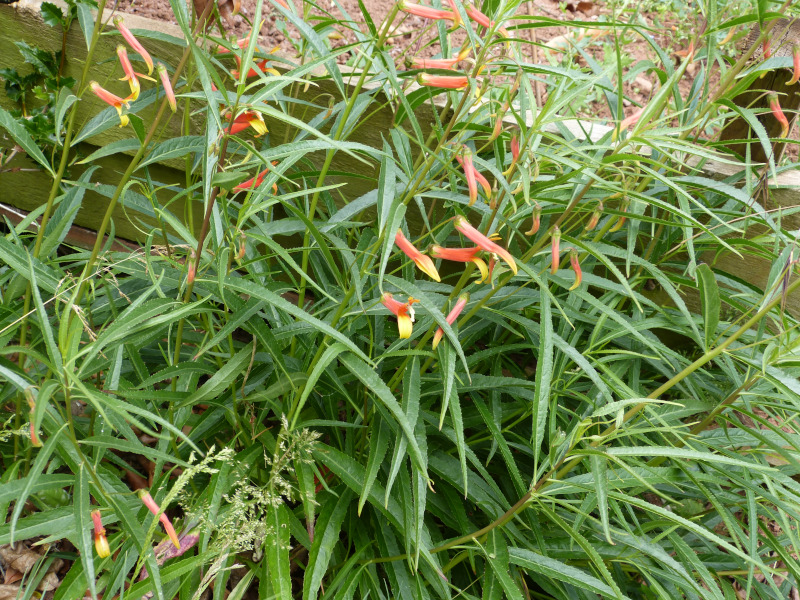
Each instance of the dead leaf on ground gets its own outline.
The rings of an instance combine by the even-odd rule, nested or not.
[[[45,558],[47,549],[39,546],[35,551],[23,542],[19,542],[13,548],[9,545],[0,545],[0,562],[6,570],[6,582],[13,581],[19,581],[20,577],[26,575],[34,569],[38,562]],[[51,564],[46,573],[37,586],[38,590],[44,592],[56,589],[61,582],[57,574],[65,562],[60,559],[55,559]],[[12,598],[16,597],[19,592],[19,585],[4,585],[0,588],[12,588],[16,590]],[[5,597],[0,592],[0,600]]]
[[[569,11],[574,12],[580,11],[581,12],[590,12],[594,7],[594,2],[589,1],[585,0],[567,0],[566,7]]]

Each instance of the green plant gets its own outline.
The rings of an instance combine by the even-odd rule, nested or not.
[[[303,57],[274,75],[254,36],[240,42],[199,36],[206,14],[194,22],[178,0],[171,4],[187,41],[175,57],[156,56],[171,74],[130,101],[89,83],[101,22],[86,32],[89,56],[63,127],[61,160],[51,168],[26,131],[0,113],[0,125],[49,172],[54,184],[35,233],[20,225],[1,238],[0,387],[8,430],[0,439],[4,472],[0,500],[7,513],[0,544],[36,536],[71,542],[61,553],[73,561],[55,598],[91,596],[224,597],[704,598],[782,598],[797,584],[798,441],[797,319],[781,305],[795,290],[793,240],[785,223],[751,197],[753,164],[723,182],[702,171],[707,160],[739,163],[694,134],[735,114],[731,105],[746,58],[728,66],[711,43],[676,67],[668,57],[651,67],[661,85],[641,113],[589,137],[563,115],[575,101],[604,86],[611,113],[621,115],[622,91],[607,85],[622,80],[622,59],[586,68],[527,63],[521,51],[524,30],[551,21],[515,15],[514,1],[477,8],[454,1],[439,7],[398,2],[384,23],[374,23],[365,8],[357,41],[333,51],[292,5],[271,7],[302,34]],[[408,13],[428,18],[443,61],[469,51],[452,69],[399,69],[385,47],[396,23]],[[80,141],[121,124],[130,135],[85,160],[126,150],[133,156],[115,186],[95,186],[91,168],[75,182],[63,177]],[[91,252],[55,253],[88,187],[106,195],[108,206]],[[139,252],[111,252],[105,239],[118,204],[152,222]],[[763,289],[708,261],[727,252],[757,255],[773,266]],[[692,59],[719,65],[722,84],[713,91],[702,68],[688,102],[678,87]],[[151,177],[153,163],[184,157],[186,185],[168,185]],[[92,102],[92,90],[113,105],[81,125],[80,104]],[[178,551],[159,533],[168,521],[176,525]],[[148,113],[147,104],[171,88],[178,92],[175,118],[169,93]],[[353,52],[353,71],[337,66],[336,52]],[[466,34],[464,48],[452,47],[451,27]],[[381,127],[382,139],[366,145],[364,131]],[[537,80],[547,91],[539,105],[533,88]],[[259,1],[253,23],[270,7]],[[716,0],[703,7],[718,15]]]

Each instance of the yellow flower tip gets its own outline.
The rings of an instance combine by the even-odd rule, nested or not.
[[[480,284],[488,280],[489,276],[489,273],[487,265],[481,258],[476,257],[471,260],[476,266],[479,270],[481,277],[475,282]]]
[[[95,547],[97,554],[99,558],[107,558],[111,553],[109,544],[105,534],[95,535]]]
[[[437,282],[440,282],[441,280],[440,276],[431,258],[427,256],[423,255],[414,261],[418,268],[425,273],[430,277]]]
[[[127,126],[130,122],[128,115],[120,114],[120,123],[119,127],[122,128]]]
[[[432,349],[436,349],[441,340],[443,336],[443,330],[440,328],[438,328],[434,335],[432,342]]]
[[[413,322],[411,316],[406,314],[402,314],[397,316],[398,322],[399,339],[409,339],[411,336],[413,328]]]

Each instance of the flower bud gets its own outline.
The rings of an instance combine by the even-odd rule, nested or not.
[[[524,233],[527,237],[535,234],[539,231],[540,226],[541,214],[542,210],[540,205],[537,202],[533,208],[532,215],[532,225],[530,230]]]
[[[556,226],[552,234],[551,245],[551,274],[556,274],[559,268],[560,260],[560,245],[561,233],[559,227]]]

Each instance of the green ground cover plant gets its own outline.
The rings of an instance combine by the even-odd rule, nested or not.
[[[528,29],[555,24],[553,20],[517,15],[517,2],[415,4],[399,1],[384,23],[333,13],[311,22],[295,4],[258,2],[254,24],[272,10],[301,34],[297,61],[271,55],[255,37],[232,41],[204,33],[203,20],[176,0],[171,4],[186,40],[173,56],[149,56],[120,18],[108,24],[120,41],[118,72],[111,81],[93,81],[93,53],[105,21],[81,19],[89,54],[80,79],[57,99],[46,155],[12,113],[0,110],[0,126],[52,181],[52,191],[39,210],[0,237],[1,542],[36,540],[69,565],[53,596],[61,598],[504,598],[787,598],[798,583],[798,321],[783,305],[797,286],[792,210],[775,210],[758,178],[795,165],[756,165],[700,135],[741,113],[731,100],[767,67],[719,51],[731,28],[761,27],[760,44],[790,5],[758,1],[747,16],[722,19],[722,2],[706,0],[695,6],[708,22],[676,64],[643,26],[627,24],[613,10],[603,23],[573,22],[575,28],[606,28],[615,60],[595,61],[579,38],[558,64],[530,62]],[[93,169],[71,178],[79,154],[76,141],[119,125],[128,136],[101,152],[130,152],[117,186],[94,186]],[[659,82],[643,109],[625,119],[621,36],[644,36],[658,59],[643,65]],[[62,242],[89,187],[110,200],[93,249],[70,248]],[[436,58],[395,59],[387,42],[409,15],[425,18],[424,41],[440,48]],[[124,252],[111,249],[112,211],[117,205],[150,218],[141,248]],[[712,264],[719,253],[755,254],[772,266],[764,289]],[[607,128],[568,120],[571,105],[600,90],[614,118]],[[185,158],[186,185],[163,184],[149,174],[153,163]],[[361,126],[379,108],[390,115],[378,145],[363,143]],[[76,118],[80,102],[93,94],[111,105],[86,124]],[[332,51],[326,32],[333,25],[347,28],[356,41]],[[742,167],[725,180],[702,168],[710,161]],[[688,98],[678,89],[690,63],[699,65]],[[46,567],[19,588],[30,598]],[[356,180],[369,191],[354,198],[346,190]],[[175,206],[202,207],[202,221]],[[153,101],[158,108],[151,120],[138,114]],[[181,125],[181,135],[166,136],[168,122]]]

